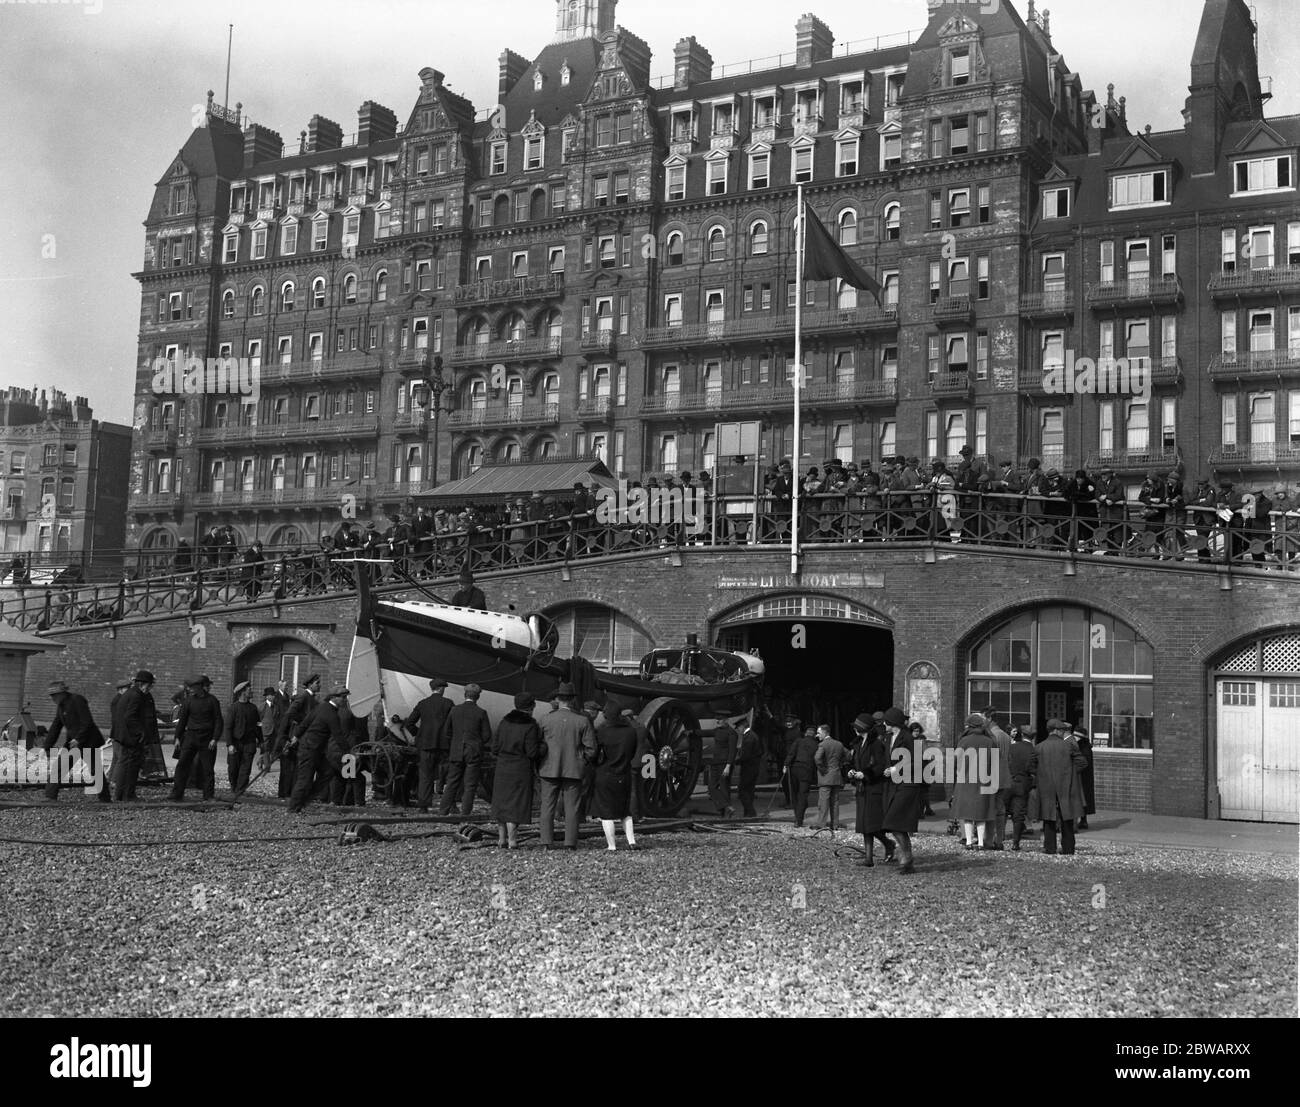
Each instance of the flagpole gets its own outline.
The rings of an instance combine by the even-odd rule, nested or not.
[[[799,471],[801,452],[802,320],[804,268],[805,228],[805,214],[802,183],[798,187],[798,213],[796,225],[796,282],[794,371],[793,390],[793,443],[792,476],[793,483],[791,541],[791,575],[797,577],[799,573],[799,537],[801,517],[801,481]]]

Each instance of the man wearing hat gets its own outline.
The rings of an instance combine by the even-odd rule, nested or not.
[[[159,743],[157,710],[151,691],[156,679],[150,671],[141,669],[137,672],[129,687],[117,698],[111,731],[114,743],[113,786],[113,800],[118,801],[135,800],[137,777],[147,748],[156,747]]]
[[[280,799],[290,799],[294,792],[298,755],[297,743],[301,734],[309,723],[317,707],[321,681],[319,674],[311,674],[303,682],[302,688],[293,698],[281,717],[275,745],[271,752],[271,760],[280,760],[278,793]]]
[[[70,692],[64,681],[53,681],[49,687],[49,694],[55,705],[55,714],[45,738],[43,747],[47,752],[58,747],[60,737],[67,733],[64,742],[68,750],[80,750],[85,768],[96,784],[94,792],[101,802],[108,802],[110,798],[102,767],[99,751],[104,742],[102,734],[94,721],[86,698],[80,694]],[[50,800],[57,800],[60,773],[52,763],[44,794]]]
[[[1099,508],[1099,521],[1104,533],[1098,552],[1115,551],[1122,549],[1124,544],[1123,529],[1126,501],[1126,491],[1116,477],[1114,469],[1108,467],[1100,470],[1095,485],[1095,493]]]
[[[246,790],[262,733],[260,717],[257,707],[251,703],[251,683],[246,680],[236,685],[232,692],[234,700],[225,721],[224,737],[228,747],[227,766],[231,791],[237,795]]]
[[[1076,831],[1088,830],[1087,816],[1095,813],[1095,783],[1092,750],[1088,729],[1079,722],[1074,727],[1069,741],[1083,755],[1087,762],[1087,767],[1079,772],[1083,809],[1075,825]]]
[[[451,606],[483,611],[488,610],[484,593],[475,585],[472,573],[467,568],[461,570],[458,579],[460,587],[453,595],[451,599]]]
[[[736,753],[736,764],[738,768],[738,779],[737,794],[742,806],[743,816],[747,818],[757,817],[755,802],[757,785],[763,754],[762,743],[758,733],[753,726],[745,726],[739,735]]]
[[[710,797],[719,816],[724,817],[735,813],[730,804],[730,778],[736,758],[738,735],[730,725],[726,710],[715,711],[716,724],[712,732],[706,734],[704,752],[708,773],[707,784]]]
[[[988,705],[981,713],[986,721],[986,731],[998,749],[998,789],[996,793],[996,812],[989,843],[992,849],[1000,851],[1004,849],[1006,817],[1009,813],[1012,790],[1009,756],[1012,744],[1011,736],[998,724],[998,713],[994,705]]]
[[[492,735],[490,722],[486,711],[477,705],[482,691],[476,683],[464,686],[464,701],[449,710],[442,728],[448,739],[448,773],[439,808],[439,815],[448,815],[456,802],[461,801],[461,816],[467,818],[471,815],[478,788],[483,758],[491,747]]]
[[[1064,739],[1071,730],[1063,721],[1053,718],[1046,723],[1047,737],[1033,749],[1028,766],[1030,773],[1035,779],[1039,795],[1041,817],[1044,823],[1043,852],[1050,855],[1057,852],[1057,823],[1061,825],[1061,853],[1068,855],[1075,853],[1075,833],[1074,820],[1085,811],[1079,775],[1088,763],[1080,751]]]
[[[1029,793],[1033,785],[1033,776],[1030,767],[1034,747],[1033,740],[1036,736],[1032,727],[1013,728],[1011,748],[1008,757],[1011,786],[1010,810],[1013,828],[1013,851],[1020,851],[1020,843],[1025,833],[1026,817]]]
[[[803,827],[809,792],[817,774],[815,759],[818,744],[816,728],[808,727],[800,736],[788,742],[783,774],[789,777],[795,828]]]
[[[343,741],[345,737],[339,706],[345,705],[350,694],[347,688],[338,688],[329,695],[325,701],[316,708],[301,734],[298,746],[297,764],[292,795],[288,807],[290,813],[301,813],[314,795],[327,790],[332,783],[334,772],[325,758],[330,740]]]
[[[1240,560],[1246,546],[1243,535],[1244,520],[1242,514],[1243,500],[1231,480],[1224,478],[1219,480],[1219,488],[1215,498],[1216,515],[1220,523],[1221,532],[1226,532],[1225,542],[1227,547],[1227,556],[1234,562]]]
[[[181,705],[177,723],[176,740],[177,760],[171,797],[174,802],[182,802],[192,768],[196,768],[197,783],[201,787],[203,800],[213,799],[215,791],[215,769],[217,742],[223,731],[223,718],[219,701],[209,693],[211,682],[205,675],[186,682],[191,693]]]
[[[884,721],[887,731],[887,765],[883,798],[884,808],[883,829],[895,836],[898,841],[900,858],[899,874],[909,874],[915,871],[911,837],[918,829],[922,800],[921,766],[915,764],[910,744],[910,733],[906,729],[906,716],[898,707],[891,707],[884,714]],[[906,762],[900,763],[895,757],[905,752],[907,756]],[[911,763],[911,772],[904,772],[904,764]]]
[[[453,704],[443,695],[448,683],[440,677],[430,680],[430,695],[420,701],[405,722],[406,728],[414,733],[419,762],[418,806],[421,813],[429,811],[435,791],[442,755],[441,734]]]
[[[578,710],[576,689],[571,682],[563,682],[557,690],[558,708],[540,720],[545,753],[538,771],[541,779],[539,830],[541,842],[546,849],[554,849],[554,818],[559,799],[563,795],[565,824],[564,849],[577,850],[580,794],[584,765],[595,761],[597,747],[594,729],[590,720]]]

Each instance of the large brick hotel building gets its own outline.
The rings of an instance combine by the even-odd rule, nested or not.
[[[147,218],[129,534],[134,545],[163,550],[215,523],[231,523],[242,540],[313,541],[349,493],[379,517],[429,486],[493,462],[599,453],[615,473],[715,468],[719,420],[761,420],[767,458],[790,453],[795,276],[791,234],[797,184],[842,246],[885,285],[882,299],[820,283],[805,293],[804,465],[827,458],[952,457],[961,449],[1066,467],[1112,465],[1130,485],[1181,462],[1189,478],[1228,475],[1244,488],[1293,488],[1300,477],[1300,216],[1295,193],[1300,118],[1267,119],[1251,14],[1243,0],[1205,0],[1180,130],[1133,133],[1125,100],[1075,74],[1034,6],[935,3],[919,35],[842,44],[814,15],[798,19],[792,54],[722,70],[692,37],[678,42],[669,78],[654,78],[647,44],[614,22],[615,0],[561,0],[554,38],[532,60],[508,50],[499,57],[499,105],[471,105],[428,67],[404,116],[367,100],[352,134],[320,115],[289,139],[216,103],[161,176]],[[980,623],[953,627],[952,656],[930,653],[946,716],[987,697],[1028,718],[1082,706],[1126,768],[1112,776],[1152,809],[1219,813],[1208,734],[1219,694],[1199,696],[1198,769],[1164,793],[1150,782],[1151,751],[1170,730],[1148,633],[1111,625],[1124,655],[1072,657],[1064,644],[1109,616],[1043,590],[1038,607],[980,607]],[[156,358],[248,357],[260,374],[257,397],[156,395],[150,387]],[[1065,395],[1044,388],[1045,371],[1096,357],[1140,359],[1152,385],[1145,394]],[[1261,603],[1255,639],[1221,643],[1251,654],[1250,679],[1294,672],[1289,651],[1272,665],[1263,633],[1280,627]],[[752,646],[768,618],[737,607],[710,620],[713,637]],[[608,607],[611,631],[656,638],[653,612],[636,621],[614,589],[580,597]],[[896,636],[891,689],[904,697],[915,663]],[[863,606],[867,575],[850,573],[834,602]],[[1216,647],[1198,644],[1197,679],[1219,672]],[[1255,689],[1283,712],[1292,693]]]

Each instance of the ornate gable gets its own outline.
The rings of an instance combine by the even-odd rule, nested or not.
[[[1243,154],[1255,152],[1266,152],[1286,150],[1293,148],[1280,134],[1265,121],[1261,120],[1256,123],[1233,149],[1232,154]]]

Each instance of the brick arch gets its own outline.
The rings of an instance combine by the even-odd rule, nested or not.
[[[1212,633],[1207,633],[1190,652],[1192,660],[1209,667],[1212,660],[1219,657],[1233,654],[1252,642],[1290,633],[1300,633],[1300,622],[1292,621],[1254,627],[1241,631],[1225,643],[1212,640]]]
[[[1104,613],[1133,628],[1155,649],[1162,637],[1145,618],[1127,610],[1122,610],[1078,586],[1065,590],[1058,586],[1033,589],[1020,593],[1015,599],[1001,600],[987,606],[976,613],[969,631],[953,644],[958,657],[998,623],[1019,612],[1057,605],[1086,607]]]
[[[601,594],[581,590],[570,592],[537,609],[549,617],[557,610],[580,605],[592,605],[611,609],[635,621],[647,635],[656,647],[660,645],[655,630],[655,617],[653,613],[638,603],[628,601],[622,595],[615,602]]]
[[[733,613],[751,605],[759,600],[775,599],[785,595],[804,597],[813,596],[837,601],[863,608],[888,620],[891,626],[881,627],[871,624],[862,624],[895,633],[898,623],[898,610],[887,602],[867,602],[842,592],[832,590],[788,588],[769,591],[759,590],[708,615],[707,624],[712,632]]]

